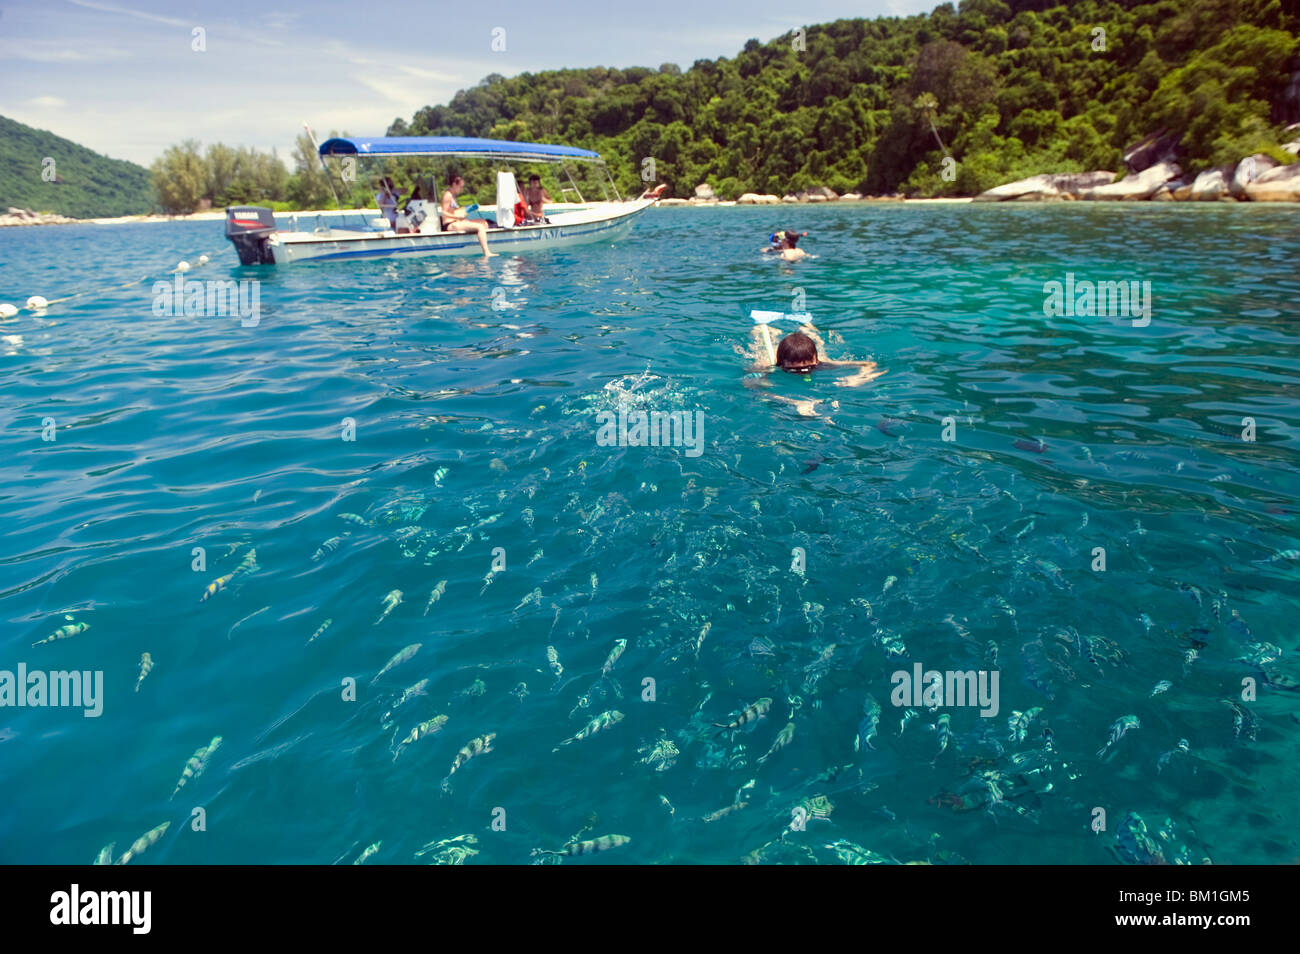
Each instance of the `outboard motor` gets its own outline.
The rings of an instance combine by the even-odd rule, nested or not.
[[[265,207],[227,207],[226,234],[235,246],[242,265],[274,264],[275,260],[268,239],[276,230],[273,210]]]

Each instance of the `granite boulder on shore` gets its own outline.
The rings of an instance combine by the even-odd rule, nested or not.
[[[1090,189],[1084,192],[1080,198],[1088,200],[1138,200],[1149,199],[1168,182],[1180,176],[1182,171],[1178,164],[1165,159],[1137,173],[1128,175],[1117,181]]]
[[[1261,174],[1252,182],[1248,182],[1244,187],[1245,197],[1253,201],[1284,202],[1300,202],[1300,162],[1283,166],[1279,165]]]
[[[1116,174],[1107,170],[1081,173],[1041,174],[993,188],[975,197],[975,201],[1031,201],[1064,200],[1078,198],[1085,191],[1111,183]]]

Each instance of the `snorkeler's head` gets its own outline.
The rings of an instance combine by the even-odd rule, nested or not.
[[[791,249],[795,248],[800,235],[792,229],[786,229],[783,234],[785,245],[785,247]]]
[[[810,337],[800,332],[794,332],[782,339],[777,350],[777,365],[787,371],[800,372],[810,371],[818,365],[816,345]]]

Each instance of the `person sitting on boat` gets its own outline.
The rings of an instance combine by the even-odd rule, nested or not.
[[[400,234],[420,232],[420,227],[426,216],[425,207],[425,202],[421,193],[420,186],[417,182],[411,195],[398,218],[396,231]]]
[[[544,202],[553,201],[542,185],[539,174],[530,175],[528,186],[523,195],[528,208],[528,222],[533,223],[539,223],[546,224],[550,221],[544,216]]]
[[[787,335],[774,346],[774,342],[780,337],[779,332],[769,324],[761,323],[753,326],[750,334],[751,348],[747,355],[752,361],[749,371],[762,373],[760,377],[747,386],[770,386],[770,382],[762,381],[761,377],[777,368],[793,373],[806,374],[821,368],[858,368],[855,373],[836,381],[837,386],[855,387],[872,381],[886,373],[874,361],[836,361],[826,357],[825,346],[817,329],[809,323],[801,325],[800,330]],[[802,416],[817,416],[816,400],[801,400],[771,393],[772,398],[794,405]],[[833,407],[838,407],[838,402],[831,402]]]
[[[531,214],[522,191],[517,188],[516,196],[517,200],[513,208],[513,217],[515,225],[523,225],[534,224]]]
[[[395,188],[393,181],[390,177],[385,176],[380,179],[380,190],[375,196],[377,205],[382,215],[386,218],[393,229],[397,228],[397,211],[400,201],[401,192]]]
[[[444,192],[440,208],[442,227],[443,231],[470,232],[477,232],[478,241],[485,257],[492,257],[496,254],[489,251],[487,240],[488,222],[481,220],[469,220],[465,211],[461,210],[455,198],[465,190],[465,184],[462,176],[453,174],[449,181],[449,188]]]

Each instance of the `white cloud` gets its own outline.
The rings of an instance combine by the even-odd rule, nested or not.
[[[0,61],[20,60],[39,63],[69,63],[82,62],[87,63],[106,60],[127,58],[129,54],[122,49],[92,45],[77,49],[71,48],[63,44],[41,44],[37,41],[28,40],[21,43],[11,41],[7,42],[0,42]]]
[[[51,96],[40,96],[28,100],[29,105],[42,108],[61,108],[67,106],[67,102],[59,97]]]
[[[180,20],[140,11],[114,6],[110,4],[91,2],[91,0],[67,0],[72,4],[81,7],[102,12],[120,14],[171,26],[189,28],[194,25],[192,21]]]

